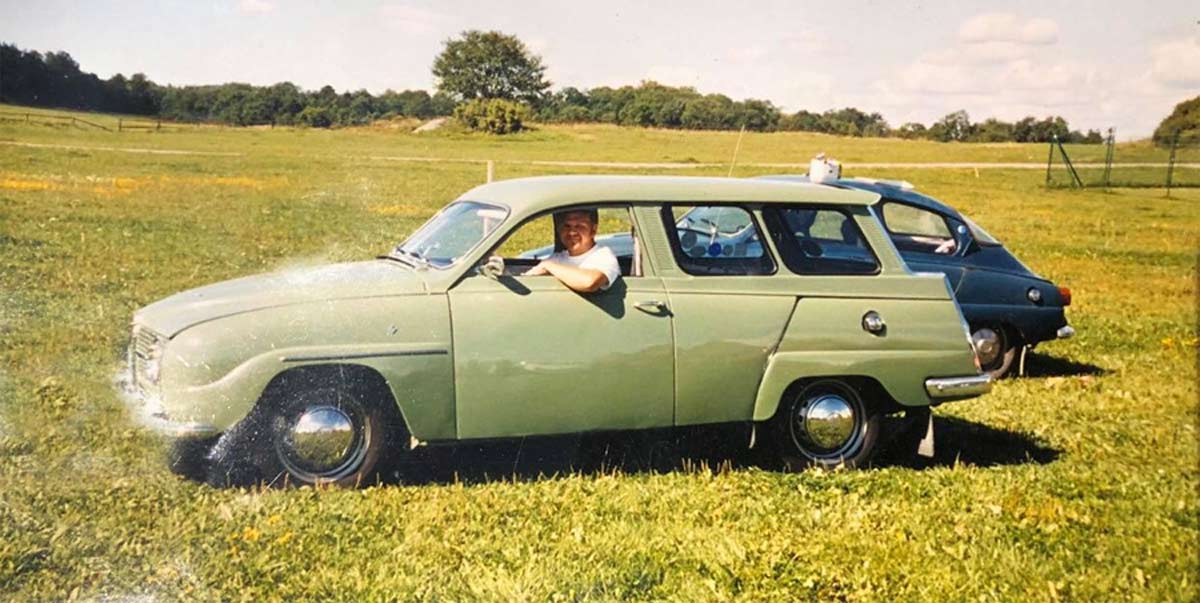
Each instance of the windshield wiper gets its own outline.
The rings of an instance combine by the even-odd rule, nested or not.
[[[425,269],[431,265],[430,261],[417,253],[403,249],[401,246],[396,246],[389,254],[384,257],[405,263],[415,268]]]

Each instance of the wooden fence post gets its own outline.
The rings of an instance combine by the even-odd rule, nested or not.
[[[118,120],[118,126],[117,130],[118,132],[122,132],[122,120],[120,117]]]
[[[1176,130],[1172,139],[1170,152],[1168,160],[1168,166],[1166,176],[1166,197],[1171,198],[1171,190],[1173,182],[1173,175],[1176,159],[1176,152],[1179,142],[1180,135],[1179,130]]]

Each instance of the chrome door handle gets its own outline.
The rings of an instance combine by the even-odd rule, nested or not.
[[[665,302],[654,300],[650,300],[646,301],[641,301],[634,304],[637,309],[650,313],[660,313],[665,311],[667,307]]]

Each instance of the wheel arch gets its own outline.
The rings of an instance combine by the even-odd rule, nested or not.
[[[336,385],[349,387],[367,395],[366,403],[377,405],[395,413],[395,420],[400,423],[394,426],[403,428],[406,433],[410,433],[408,420],[403,407],[399,404],[393,386],[381,372],[375,368],[364,364],[350,363],[323,363],[289,367],[273,376],[264,389],[251,413],[256,413],[292,388],[301,387],[311,387],[323,382]]]
[[[872,405],[883,414],[888,414],[902,411],[905,407],[896,400],[878,380],[871,376],[858,374],[850,375],[829,375],[808,375],[797,377],[784,388],[777,398],[775,407],[769,416],[761,420],[773,420],[779,408],[790,396],[794,396],[810,384],[822,381],[834,380],[844,382],[861,394],[865,403]]]

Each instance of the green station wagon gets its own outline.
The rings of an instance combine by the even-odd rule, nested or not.
[[[788,467],[863,465],[880,439],[881,417],[895,412],[927,417],[930,405],[977,396],[991,389],[990,377],[981,373],[963,318],[943,275],[910,273],[878,221],[875,193],[767,181],[715,178],[564,176],[509,180],[478,186],[451,203],[384,258],[237,279],[177,294],[141,309],[133,316],[129,385],[141,417],[175,439],[173,464],[202,467],[211,483],[362,484],[373,480],[385,455],[403,455],[414,447],[485,439],[727,423],[750,424],[754,440],[771,439]],[[596,210],[599,246],[612,237],[634,238],[633,250],[618,258],[621,276],[603,290],[579,294],[552,276],[524,275],[539,261],[529,251],[558,244],[555,218],[572,209]]]

